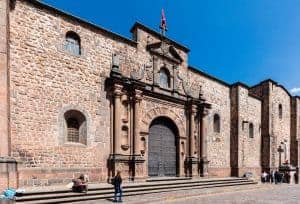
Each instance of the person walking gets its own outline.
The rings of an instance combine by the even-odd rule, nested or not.
[[[262,181],[264,184],[267,180],[268,174],[264,171],[262,174]]]
[[[275,174],[275,184],[278,184],[280,181],[280,177],[279,179],[280,176],[278,171],[276,169]]]
[[[121,171],[117,171],[117,173],[115,177],[113,179],[112,183],[114,186],[114,202],[122,202],[122,192],[123,194],[122,189],[122,182]]]
[[[275,172],[273,169],[270,173],[270,182],[273,184],[275,181]]]

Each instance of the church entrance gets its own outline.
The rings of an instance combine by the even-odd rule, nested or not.
[[[153,177],[157,176],[161,177],[166,176],[176,176],[178,171],[177,146],[177,139],[178,133],[176,125],[169,119],[164,117],[157,118],[151,123],[149,131],[148,157],[148,175]]]

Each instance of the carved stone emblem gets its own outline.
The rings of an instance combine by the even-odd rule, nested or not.
[[[144,66],[143,66],[139,69],[131,71],[130,76],[132,78],[136,80],[142,80],[144,78],[145,70]]]
[[[146,80],[148,81],[152,81],[153,79],[153,69],[152,60],[149,60],[149,62],[145,63],[141,68],[137,70],[133,70],[130,74],[131,78],[135,79],[136,80],[143,80],[146,75]]]

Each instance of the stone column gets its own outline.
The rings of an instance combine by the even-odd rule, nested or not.
[[[120,125],[121,119],[121,102],[122,90],[123,86],[118,84],[115,84],[114,87],[114,126],[114,154],[120,154],[121,152],[121,123]]]
[[[153,58],[153,85],[155,86],[159,86],[159,72],[158,74],[159,70],[158,63],[158,59],[155,55]]]
[[[132,157],[132,161],[134,169],[134,180],[140,180],[144,178],[146,169],[145,162],[144,158],[141,156],[140,147],[140,122],[139,124],[140,118],[140,105],[142,98],[142,91],[138,90],[135,90],[134,97],[134,153]]]
[[[195,129],[195,118],[197,111],[197,107],[191,104],[190,103],[189,110],[189,116],[188,120],[189,126],[189,153],[187,158],[186,161],[187,175],[191,177],[197,176],[198,174],[198,160],[195,156],[195,137],[194,133]]]
[[[140,155],[140,133],[139,135],[140,129],[139,130],[140,125],[139,123],[140,117],[140,102],[142,99],[142,91],[138,90],[135,90],[135,95],[134,112],[134,155]]]
[[[196,107],[194,106],[191,107],[190,120],[190,157],[195,157],[195,118],[197,111]]]
[[[203,109],[201,116],[200,133],[201,140],[200,149],[201,152],[200,153],[201,156],[200,161],[200,172],[201,176],[205,177],[208,176],[208,165],[209,161],[207,159],[207,120],[208,110]]]

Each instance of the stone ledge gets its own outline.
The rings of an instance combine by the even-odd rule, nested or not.
[[[18,162],[17,161],[15,158],[9,157],[0,157],[0,163],[20,163]]]

